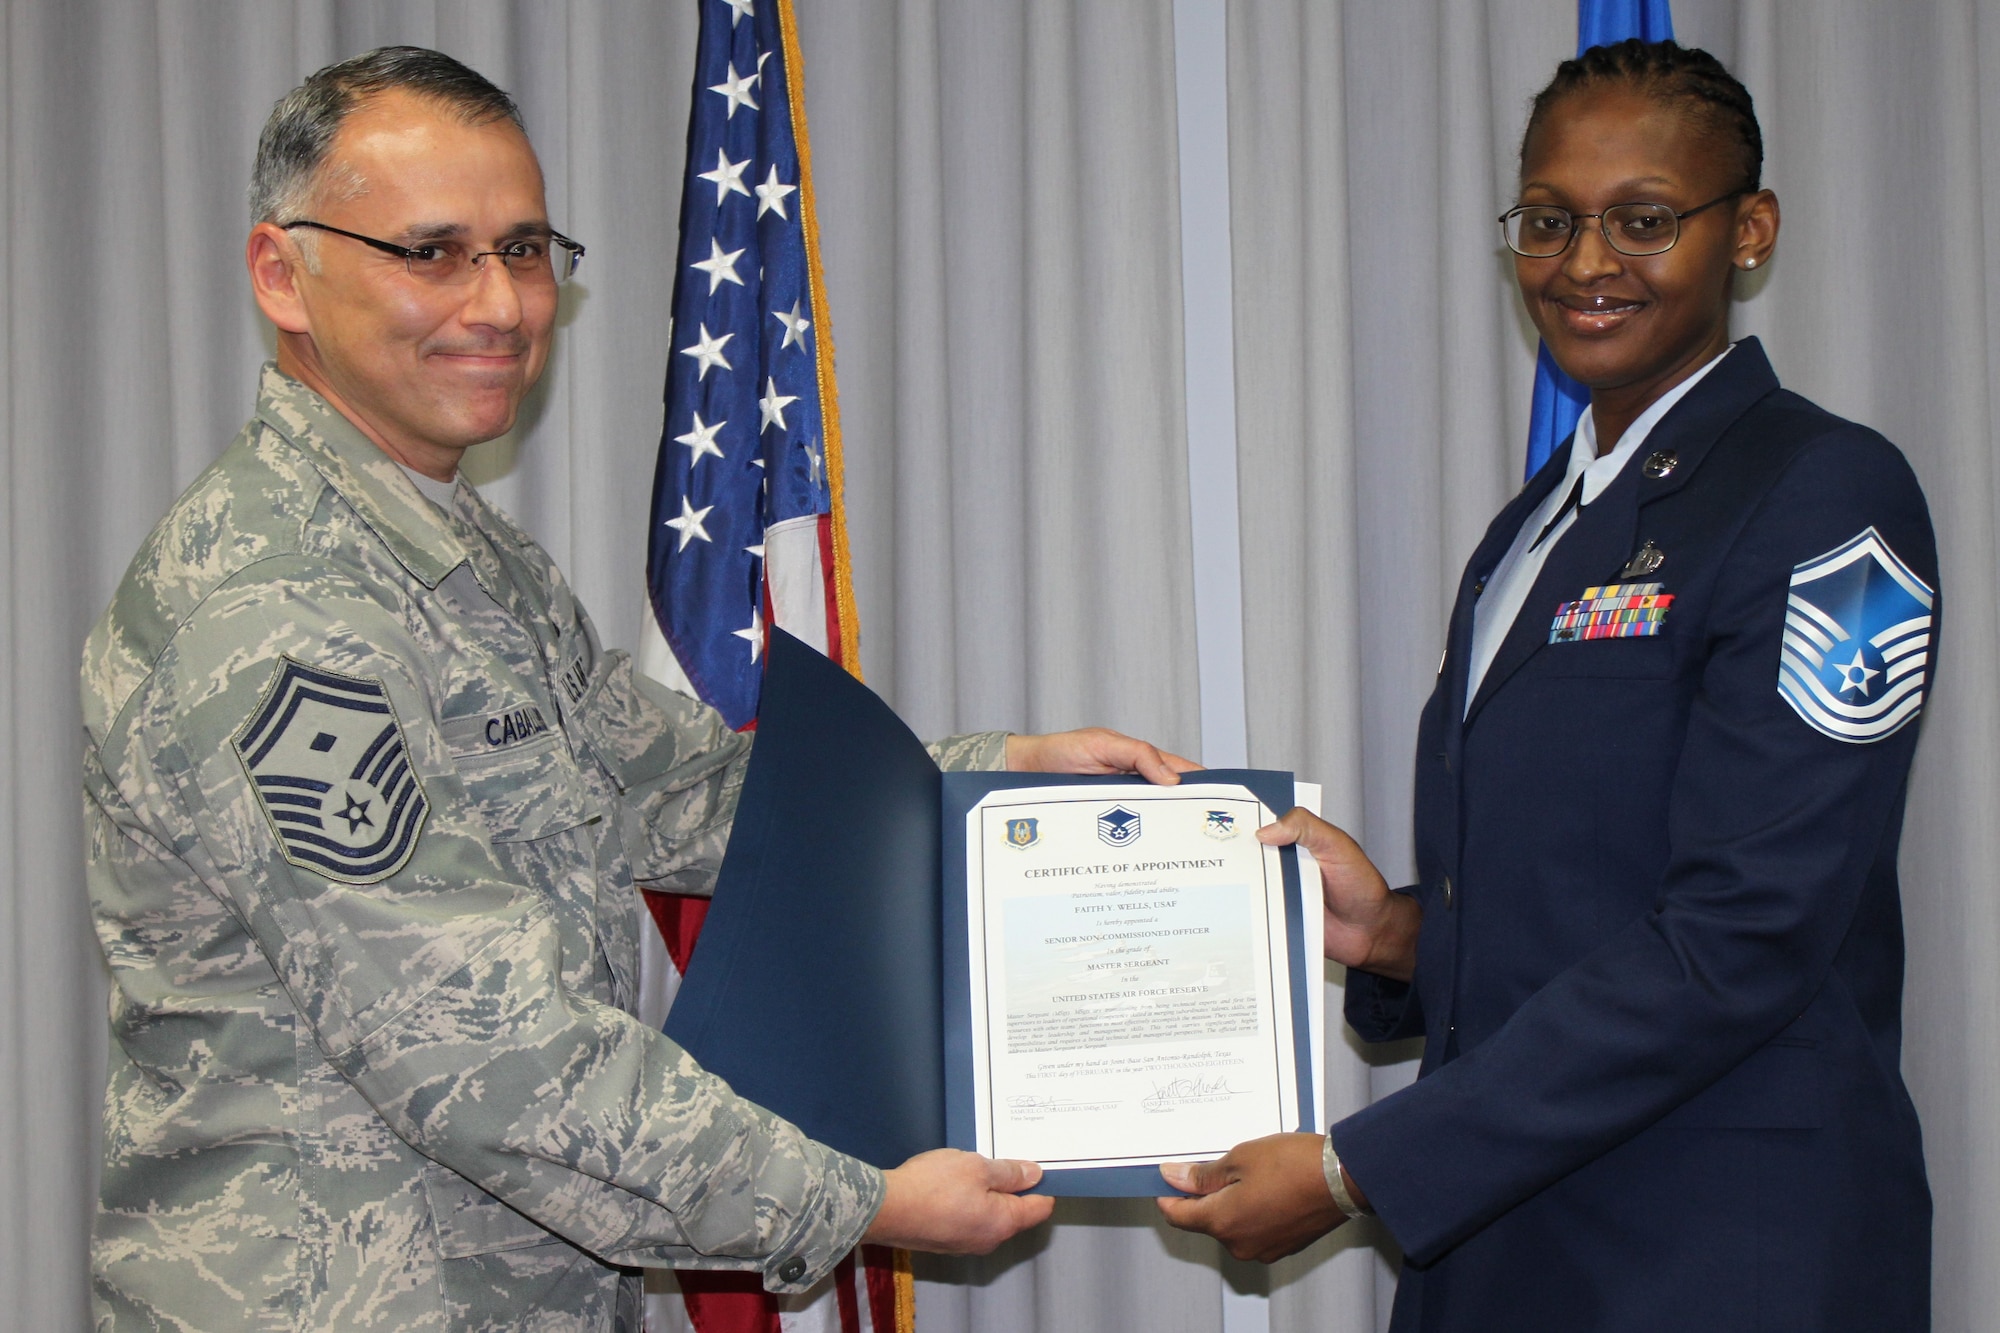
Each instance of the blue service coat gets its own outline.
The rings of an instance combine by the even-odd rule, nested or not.
[[[1661,420],[1641,451],[1558,543],[1469,707],[1464,704],[1474,602],[1527,516],[1565,474],[1567,447],[1495,519],[1461,578],[1442,672],[1420,724],[1416,792],[1417,897],[1425,909],[1413,984],[1350,973],[1347,1019],[1365,1039],[1426,1038],[1418,1082],[1334,1126],[1334,1147],[1406,1253],[1393,1330],[1814,1330],[1914,1330],[1928,1327],[1930,1203],[1915,1112],[1899,1072],[1903,946],[1896,859],[1916,722],[1869,741],[1837,736],[1838,713],[1821,707],[1816,724],[1780,691],[1780,663],[1801,570],[1871,528],[1921,585],[1939,586],[1927,504],[1905,459],[1887,440],[1781,389],[1757,340],[1747,339]],[[1664,558],[1649,576],[1674,598],[1656,636],[1549,642],[1557,607],[1618,576],[1649,543]],[[1836,690],[1836,699],[1879,698],[1888,664],[1871,655],[1854,668],[1870,689]]]

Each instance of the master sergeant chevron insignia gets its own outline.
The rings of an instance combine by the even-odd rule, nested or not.
[[[1917,714],[1923,703],[1931,634],[1934,594],[1887,545],[1872,525],[1835,549],[1795,567],[1790,584],[1777,684],[1781,696],[1808,724],[1829,737],[1853,744],[1887,738]]]

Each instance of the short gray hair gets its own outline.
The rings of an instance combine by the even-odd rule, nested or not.
[[[260,135],[249,191],[251,222],[287,223],[303,217],[326,182],[323,167],[337,133],[348,115],[372,96],[401,88],[452,109],[471,125],[504,119],[525,130],[516,104],[508,94],[463,63],[432,49],[389,45],[320,69],[276,104]],[[364,184],[357,179],[349,183],[357,192]]]

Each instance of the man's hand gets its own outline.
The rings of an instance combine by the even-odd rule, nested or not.
[[[1235,1258],[1270,1263],[1300,1250],[1347,1220],[1328,1190],[1323,1168],[1324,1136],[1289,1132],[1242,1143],[1218,1160],[1206,1163],[1166,1163],[1160,1169],[1170,1186],[1201,1197],[1157,1199],[1158,1207],[1173,1226],[1214,1236]]]
[[[985,1254],[1022,1230],[1047,1220],[1054,1202],[1047,1196],[1021,1197],[1015,1192],[1032,1187],[1041,1177],[1041,1168],[1033,1162],[987,1158],[976,1153],[940,1148],[914,1156],[900,1166],[884,1173],[887,1189],[883,1205],[862,1239],[866,1242],[908,1249],[954,1254]]]
[[[1072,731],[1034,735],[1009,734],[1006,743],[1007,769],[1018,772],[1038,771],[1083,774],[1135,773],[1158,785],[1177,785],[1180,774],[1201,767],[1178,755],[1165,752],[1148,743],[1105,728],[1086,728]]]
[[[1294,808],[1277,822],[1258,830],[1259,841],[1278,847],[1297,842],[1312,854],[1320,868],[1326,913],[1324,920],[1324,952],[1326,957],[1345,966],[1402,981],[1412,978],[1422,909],[1410,895],[1392,893],[1379,871],[1349,834],[1302,808]]]

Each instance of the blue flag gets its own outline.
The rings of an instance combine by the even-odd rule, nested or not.
[[[1526,462],[1525,476],[1531,478],[1573,432],[1589,400],[1589,390],[1565,374],[1557,365],[1544,344],[1538,350]],[[1669,0],[1578,0],[1578,56],[1595,46],[1612,44],[1635,36],[1647,41],[1671,40],[1673,33]]]

